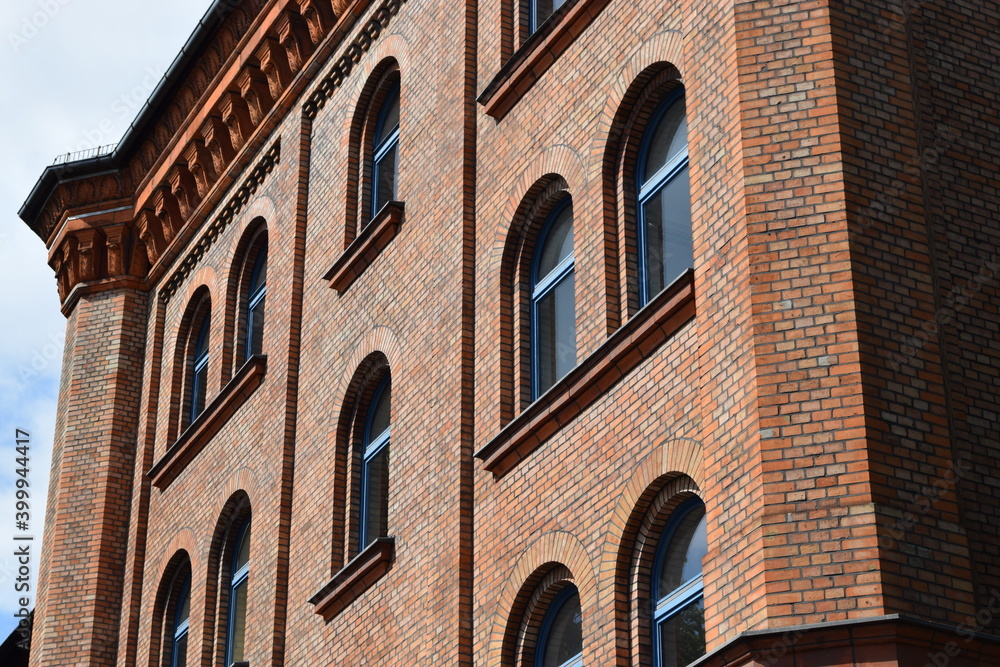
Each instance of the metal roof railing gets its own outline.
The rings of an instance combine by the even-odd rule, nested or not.
[[[99,157],[113,153],[118,144],[114,143],[69,153],[61,154],[55,158],[52,164],[57,165],[64,164],[81,160]]]

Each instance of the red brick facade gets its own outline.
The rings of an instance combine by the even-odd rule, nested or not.
[[[251,665],[531,665],[548,604],[571,582],[580,594],[584,665],[654,665],[651,573],[662,534],[684,499],[698,496],[706,507],[708,552],[702,561],[707,665],[1000,665],[1000,306],[999,14],[986,2],[813,1],[633,3],[569,0],[529,36],[530,3],[498,0],[449,5],[403,0],[258,0],[214,3],[185,58],[114,155],[47,169],[21,214],[49,247],[68,324],[31,665],[169,665],[178,581],[191,578],[187,663],[214,667],[227,661],[232,567],[241,528],[252,521],[244,660]],[[683,88],[686,105],[694,268],[640,308],[636,181],[643,133],[662,98]],[[567,194],[572,199],[576,368],[532,401],[531,261],[546,215]],[[361,540],[372,529],[369,409],[379,387],[392,387],[385,536]],[[399,81],[398,183],[389,206],[371,211],[372,148],[379,110]],[[244,346],[252,259],[265,240],[268,254],[262,356]],[[201,317],[210,317],[204,410],[192,412],[195,349]]]

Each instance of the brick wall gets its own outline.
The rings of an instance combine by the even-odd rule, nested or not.
[[[41,577],[43,584],[36,607],[35,648],[31,655],[32,664],[111,664],[116,654],[118,625],[122,596],[122,573],[125,563],[122,545],[128,530],[130,482],[144,354],[143,327],[147,301],[146,294],[130,291],[100,293],[81,299],[69,322],[53,466],[54,473],[47,516],[48,533],[43,553]]]
[[[783,660],[910,664],[944,647],[957,626],[996,632],[995,615],[975,621],[997,590],[997,291],[995,88],[997,14],[972,2],[909,4],[834,1],[623,3],[577,0],[523,46],[516,28],[524,8],[499,0],[456,6],[410,2],[363,6],[357,26],[303,68],[296,90],[250,153],[232,163],[229,186],[147,285],[71,295],[32,664],[162,665],[171,581],[187,565],[192,574],[189,662],[216,666],[224,660],[228,569],[236,531],[246,516],[253,518],[246,658],[253,664],[508,664],[537,631],[522,621],[553,582],[570,578],[581,593],[585,665],[650,665],[649,556],[674,506],[694,494],[706,503],[709,549],[703,565],[708,664],[783,664]],[[683,85],[687,107],[694,250],[690,301],[658,322],[637,306],[632,162],[643,124],[661,91]],[[530,406],[524,267],[547,206],[564,191],[573,199],[577,358],[586,373]],[[374,553],[358,543],[360,431],[373,383],[388,372],[392,389],[387,558],[362,577],[350,574]],[[365,235],[365,124],[379,79],[396,67],[401,85],[397,228],[377,243]],[[207,413],[260,362],[264,378],[184,431],[184,367],[192,304],[205,293],[212,299]],[[269,239],[265,359],[241,369],[239,307],[247,243],[263,224]],[[502,442],[540,404],[533,442],[497,470],[472,457]],[[993,642],[965,641],[955,662],[991,659]],[[323,278],[360,247],[347,283]],[[606,350],[624,331],[636,342],[612,363]],[[322,602],[346,580],[336,605]],[[661,329],[655,345],[638,333]]]

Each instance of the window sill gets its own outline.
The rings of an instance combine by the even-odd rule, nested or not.
[[[341,612],[387,572],[394,556],[394,537],[382,537],[374,541],[331,578],[329,582],[308,600],[315,606],[314,611],[329,621]]]
[[[478,102],[485,107],[485,113],[500,121],[568,48],[573,42],[593,21],[608,4],[609,0],[577,0],[563,6],[535,31],[501,68],[497,74],[478,97]]]
[[[211,438],[218,433],[232,415],[239,409],[261,384],[266,371],[267,355],[254,355],[244,363],[237,373],[197,418],[184,431],[159,461],[156,462],[147,474],[153,486],[161,490],[165,489],[173,480],[204,447]]]
[[[574,419],[654,352],[695,315],[693,271],[689,270],[656,297],[616,332],[592,354],[510,422],[474,455],[484,461],[484,468],[498,476],[503,476],[559,430]]]
[[[341,256],[322,278],[329,281],[330,287],[342,294],[355,281],[396,236],[404,218],[404,203],[399,201],[391,201],[386,203],[374,218],[364,227],[359,235],[347,248]]]

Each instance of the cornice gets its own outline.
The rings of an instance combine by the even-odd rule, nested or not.
[[[160,297],[164,304],[168,303],[182,283],[193,271],[224,230],[240,213],[280,160],[281,144],[280,137],[272,146],[254,168],[239,188],[231,197],[226,205],[186,254],[173,273],[164,283],[160,290]]]
[[[141,279],[148,288],[165,273],[231,184],[232,175],[239,172],[286,115],[295,107],[294,100],[320,71],[320,64],[348,34],[357,20],[368,8],[371,0],[270,0],[263,7],[177,129],[166,140],[140,179],[131,176],[119,155],[105,156],[59,166],[60,180],[49,195],[46,206],[59,215],[41,231],[22,211],[30,225],[47,239],[61,299],[65,305],[70,294],[79,295],[81,282],[109,284],[122,277]],[[131,203],[131,219],[105,228],[106,219],[93,218],[81,229],[67,234],[62,220],[110,201]],[[403,0],[390,0],[381,4],[345,51],[351,53],[366,51]],[[202,238],[210,243],[232,218],[233,202],[250,195],[273,164],[273,160],[265,172],[255,171]],[[206,248],[199,245],[186,254],[184,262],[197,262]],[[163,108],[146,113],[170,113],[172,98],[161,100]],[[167,300],[177,286],[172,281],[163,292]],[[142,141],[147,150],[152,139],[128,137],[130,141]],[[183,268],[170,279],[187,274]]]
[[[130,196],[138,180],[133,172],[146,170],[168,142],[184,131],[186,115],[200,106],[204,93],[216,84],[215,78],[221,68],[215,61],[217,53],[239,52],[239,45],[251,30],[252,24],[263,15],[265,6],[279,0],[257,0],[251,1],[215,0],[207,10],[155,89],[112,152],[51,165],[44,170],[19,212],[20,217],[49,245],[53,226],[67,208],[90,204],[102,205],[104,196],[110,188],[116,188],[118,197]]]
[[[361,58],[385,30],[406,0],[384,0],[358,32],[355,38],[344,50],[303,106],[303,116],[312,120],[338,87],[342,85]]]

